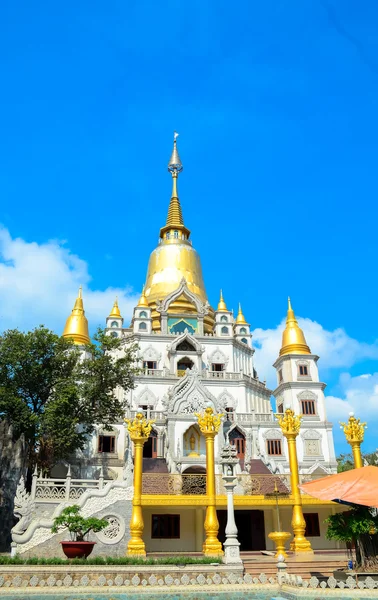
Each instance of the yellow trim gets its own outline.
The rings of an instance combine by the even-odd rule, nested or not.
[[[207,495],[179,495],[167,494],[163,495],[155,494],[145,494],[141,496],[141,506],[207,506],[209,501]],[[275,497],[269,498],[263,495],[249,496],[234,496],[234,502],[235,506],[249,507],[252,509],[258,506],[264,506],[269,507],[277,505]],[[327,507],[335,506],[335,503],[330,501],[322,501],[306,495],[302,495],[302,505],[328,506]],[[292,506],[295,498],[291,495],[284,498],[278,498],[278,502],[280,506]],[[227,499],[225,495],[216,495],[216,506],[227,506]]]

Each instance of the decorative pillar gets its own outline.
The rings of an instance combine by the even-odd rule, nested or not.
[[[127,551],[127,555],[146,555],[145,545],[142,537],[144,525],[141,502],[142,486],[143,454],[143,446],[149,437],[154,421],[152,420],[147,421],[142,413],[138,412],[134,420],[124,419],[131,439],[134,443],[134,486],[132,506],[132,514],[130,522],[130,540],[128,544]]]
[[[203,547],[203,554],[216,556],[223,555],[222,546],[218,539],[219,522],[217,518],[215,500],[215,472],[214,449],[214,439],[218,432],[220,427],[223,414],[214,415],[212,407],[207,407],[204,413],[195,413],[202,434],[204,435],[206,443],[206,490],[208,502],[205,521],[204,525],[206,537]]]
[[[294,538],[289,548],[296,553],[313,553],[311,544],[305,537],[306,524],[303,515],[301,494],[299,488],[299,474],[296,445],[296,439],[300,430],[301,416],[295,416],[293,409],[287,408],[284,414],[275,414],[280,426],[283,434],[286,438],[288,443],[289,460],[290,468],[291,490],[293,501],[292,528],[293,528]]]
[[[361,444],[364,439],[364,431],[367,427],[367,423],[361,423],[360,420],[355,418],[354,413],[350,412],[349,415],[349,419],[347,423],[340,423],[341,429],[343,429],[347,442],[349,443],[352,449],[353,456],[355,468],[360,468],[364,466],[361,451]]]
[[[221,457],[221,461],[223,469],[223,480],[227,495],[227,522],[225,531],[226,537],[224,545],[225,556],[224,559],[225,564],[243,564],[240,555],[240,544],[237,538],[238,531],[235,521],[234,505],[233,492],[237,482],[235,474],[235,467],[238,462],[236,447],[229,444],[223,447]]]

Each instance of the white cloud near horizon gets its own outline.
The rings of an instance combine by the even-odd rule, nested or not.
[[[341,373],[339,384],[341,389],[340,397],[332,396],[326,396],[326,400],[327,416],[330,421],[336,422],[341,419],[348,419],[349,412],[352,412],[363,421],[366,419],[370,425],[374,424],[374,429],[378,420],[378,372],[370,374],[363,374],[352,378],[349,373]],[[373,434],[373,431],[369,431],[368,434]]]
[[[68,249],[63,242],[54,240],[44,243],[28,242],[20,238],[12,238],[8,230],[2,227],[0,233],[0,330],[16,327],[25,330],[43,324],[59,333],[63,330],[65,322],[71,311],[80,285],[83,285],[83,293],[85,312],[91,326],[103,325],[117,295],[122,314],[127,322],[140,295],[129,288],[108,288],[104,290],[91,289],[90,284],[91,279],[87,263]]]
[[[344,369],[349,368],[359,362],[370,359],[378,359],[378,341],[370,344],[351,338],[341,327],[329,332],[318,323],[309,319],[299,317],[298,322],[305,334],[306,340],[312,352],[320,357],[318,365],[321,371],[327,373],[332,369]],[[276,387],[276,380],[275,371],[272,366],[278,356],[282,343],[282,333],[285,327],[285,319],[275,329],[265,329],[258,328],[253,331],[253,342],[255,349],[255,366],[261,380],[266,379],[268,386]]]

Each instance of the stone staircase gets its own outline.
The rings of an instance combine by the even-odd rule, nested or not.
[[[332,576],[334,570],[345,568],[347,563],[348,558],[346,552],[330,553],[320,552],[311,557],[301,557],[290,555],[286,561],[287,565],[287,573],[300,576],[304,579],[309,579],[314,576],[321,580]],[[268,578],[277,575],[277,562],[274,556],[263,556],[259,553],[242,553],[242,556],[245,572],[250,574],[254,577],[258,577],[263,572]]]

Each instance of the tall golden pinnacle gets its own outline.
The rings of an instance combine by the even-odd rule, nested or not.
[[[138,307],[147,307],[149,306],[148,303],[145,293],[145,286],[143,285],[141,296],[138,303]]]
[[[161,228],[160,233],[160,237],[163,238],[167,234],[174,236],[174,230],[182,232],[187,239],[191,232],[185,227],[182,212],[181,206],[178,195],[177,186],[178,175],[182,172],[183,166],[178,152],[176,139],[178,135],[175,131],[174,136],[174,141],[173,150],[168,165],[168,170],[171,174],[172,178],[172,193],[165,227]]]
[[[143,445],[149,438],[154,421],[145,419],[143,413],[137,413],[133,421],[126,419],[124,420],[128,430],[130,437],[134,444],[134,492],[132,506],[132,514],[130,522],[130,538],[127,549],[127,555],[146,555],[145,545],[142,538],[144,527],[142,508],[141,504],[142,484],[143,458]]]
[[[363,461],[361,453],[361,444],[364,440],[364,432],[367,427],[367,422],[361,422],[360,419],[356,419],[353,413],[350,413],[349,419],[347,423],[341,422],[340,421],[340,425],[344,432],[347,441],[351,446],[354,460],[355,468],[359,468],[363,467]]]
[[[116,297],[111,311],[109,315],[109,317],[121,318],[121,315],[120,310],[118,304],[118,298]]]
[[[290,354],[311,354],[310,348],[307,344],[303,331],[299,326],[292,308],[290,298],[288,298],[288,307],[286,325],[282,338],[282,346],[279,354],[280,356]]]
[[[246,320],[245,319],[244,314],[243,314],[241,305],[239,302],[239,308],[235,323],[238,324],[247,324]]]
[[[296,444],[296,438],[299,434],[302,416],[297,416],[292,409],[288,408],[283,415],[279,413],[275,415],[281,428],[283,434],[287,440],[288,446],[290,470],[291,488],[291,492],[293,499],[292,527],[294,533],[294,537],[290,547],[295,553],[313,553],[311,544],[305,537],[306,523],[303,516],[302,503],[302,499],[299,487],[299,474]]]
[[[221,312],[228,312],[228,310],[225,302],[223,296],[222,290],[220,290],[220,299],[218,305],[217,310]]]
[[[88,326],[88,321],[85,315],[82,294],[82,288],[80,285],[78,296],[76,299],[71,315],[67,319],[63,333],[63,337],[71,339],[76,345],[85,345],[91,342],[90,341]]]
[[[205,555],[216,556],[223,555],[222,545],[218,539],[219,523],[217,518],[215,498],[215,471],[214,448],[214,439],[218,432],[222,421],[223,414],[214,414],[212,407],[207,407],[203,413],[195,413],[202,434],[204,435],[206,443],[206,489],[208,505],[207,506],[205,522],[204,524],[206,539],[203,545],[203,552]]]

